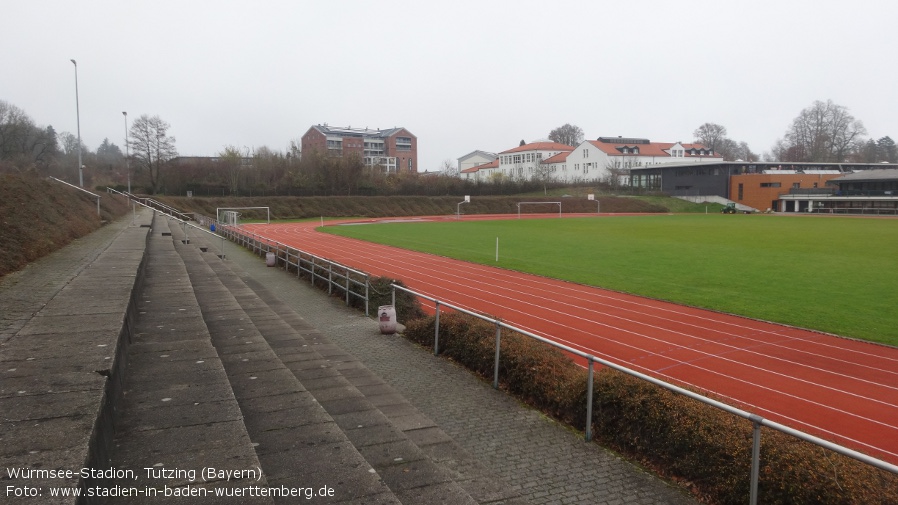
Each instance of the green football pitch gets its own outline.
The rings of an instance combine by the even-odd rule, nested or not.
[[[327,226],[322,231],[384,244],[697,306],[863,339],[898,345],[898,220],[841,217],[742,215],[678,215],[663,215],[410,223],[388,223],[359,226]]]

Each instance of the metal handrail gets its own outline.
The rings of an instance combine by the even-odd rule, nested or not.
[[[82,188],[52,176],[48,176],[49,178],[73,188],[83,192],[97,199],[97,211],[99,217],[101,214],[100,200],[101,196],[86,190]]]
[[[760,463],[760,427],[764,426],[773,429],[894,474],[898,474],[898,466],[764,418],[758,415],[720,402],[691,391],[562,344],[520,328],[507,324],[496,318],[475,312],[437,299],[396,284],[391,284],[393,291],[393,304],[395,308],[395,293],[397,289],[418,297],[435,303],[436,313],[434,343],[434,354],[438,354],[439,330],[439,316],[441,306],[496,324],[496,342],[493,387],[498,389],[499,362],[501,350],[501,328],[507,329],[547,344],[587,360],[588,366],[587,401],[587,411],[585,437],[588,442],[592,438],[593,364],[597,363],[695,400],[741,418],[747,419],[753,423],[753,438],[750,504],[756,505]]]
[[[283,262],[285,271],[291,266],[297,268],[297,278],[301,272],[307,272],[313,285],[316,278],[328,282],[328,293],[332,295],[334,286],[345,291],[345,302],[348,307],[352,296],[356,297],[364,302],[366,316],[369,316],[370,286],[370,275],[364,272],[310,253],[256,233],[241,231],[235,227],[219,224],[215,230],[230,240],[248,249],[252,249],[254,253],[269,252],[274,246],[276,262]],[[197,221],[202,222],[214,222],[210,217],[197,215]],[[364,294],[354,292],[350,286],[364,287]],[[364,278],[362,282],[352,276]],[[291,258],[296,258],[296,262],[291,262]],[[280,257],[283,249],[284,256]],[[339,285],[338,280],[344,283]]]

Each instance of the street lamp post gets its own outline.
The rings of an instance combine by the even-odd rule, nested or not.
[[[126,156],[126,160],[128,187],[128,192],[130,195],[131,191],[130,164],[129,150],[128,135],[128,131],[127,112],[123,111],[122,113],[125,119],[125,135]]]
[[[78,143],[78,160],[79,182],[80,187],[84,187],[83,178],[82,151],[81,147],[80,124],[80,109],[78,95],[77,63],[75,59],[71,59],[71,61],[75,67],[75,76],[76,98],[76,112]]]

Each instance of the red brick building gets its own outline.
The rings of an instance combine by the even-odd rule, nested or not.
[[[382,130],[336,127],[325,125],[311,126],[301,139],[301,150],[304,155],[316,151],[331,156],[339,157],[357,155],[368,167],[379,167],[389,173],[416,173],[418,169],[417,150],[417,137],[402,127]]]
[[[837,170],[811,170],[803,172],[769,170],[761,173],[734,175],[730,177],[730,189],[729,194],[732,201],[754,208],[760,211],[771,210],[781,212],[787,211],[780,200],[781,195],[788,195],[793,190],[824,189],[828,182],[845,174]]]

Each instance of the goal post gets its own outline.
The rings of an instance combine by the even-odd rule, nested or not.
[[[521,217],[521,205],[558,205],[558,216],[561,217],[562,213],[561,204],[563,203],[559,201],[557,202],[518,202],[517,205],[518,215],[518,219],[522,218]]]
[[[239,218],[240,214],[235,211],[231,211],[223,210],[218,212],[217,222],[222,225],[231,226],[237,227],[239,223]]]
[[[262,214],[257,212],[247,213],[248,212],[240,213],[235,211],[259,211],[264,210],[264,213],[266,224],[270,224],[270,208],[267,206],[259,206],[257,207],[227,207],[217,208],[216,213],[216,220],[222,224],[236,226],[239,217],[243,217],[244,219],[253,218]],[[224,219],[228,216],[232,217],[235,220],[233,224]]]

